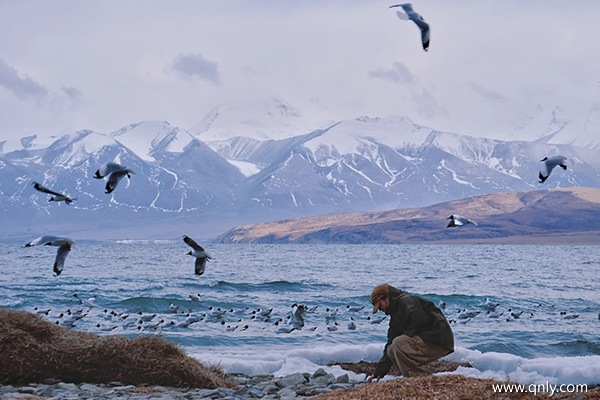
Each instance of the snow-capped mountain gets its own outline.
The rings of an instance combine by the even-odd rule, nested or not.
[[[213,108],[200,122],[189,129],[190,133],[207,142],[219,142],[238,137],[242,137],[262,141],[271,139],[275,140],[288,138],[320,128],[328,123],[317,123],[308,120],[303,116],[301,111],[282,100],[274,97],[249,102],[233,101],[220,104]]]
[[[548,138],[547,143],[552,144],[570,144],[581,147],[598,150],[600,149],[600,104],[593,104],[590,108],[579,113],[572,119]]]
[[[120,143],[133,151],[146,161],[155,161],[155,155],[161,155],[165,152],[170,153],[174,153],[181,152],[194,138],[190,133],[177,127],[172,127],[167,121],[147,121],[130,125],[110,134]]]
[[[281,100],[250,107],[257,116],[254,126],[248,124],[248,108],[243,108],[236,119],[233,106],[215,108],[195,129],[186,130],[163,121],[148,121],[132,124],[109,134],[85,130],[61,134],[54,138],[25,137],[16,142],[0,141],[0,205],[5,237],[28,236],[45,233],[68,234],[82,238],[169,238],[184,234],[212,237],[236,225],[320,214],[351,211],[370,211],[422,206],[495,192],[524,192],[546,188],[578,186],[600,187],[600,163],[597,157],[597,107],[583,116],[564,120],[554,112],[548,115],[548,124],[529,140],[504,140],[472,137],[421,126],[404,116],[376,118],[363,117],[316,126],[305,123],[298,112]],[[125,178],[112,194],[104,194],[105,181],[91,178],[98,166],[109,160],[128,166],[135,172],[130,179]],[[541,158],[556,154],[567,156],[568,170],[557,168],[543,185],[537,182]],[[33,180],[78,199],[70,205],[48,202],[49,196],[31,189]],[[224,114],[229,128],[221,137],[215,132]],[[586,132],[579,136],[569,130],[584,127]],[[260,119],[260,115],[271,115],[272,119]]]

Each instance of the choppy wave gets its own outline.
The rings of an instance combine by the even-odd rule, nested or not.
[[[564,341],[557,343],[551,345],[557,353],[562,354],[566,354],[572,356],[584,356],[590,354],[600,355],[600,338],[596,341],[584,340],[580,340]]]
[[[279,281],[272,281],[257,283],[240,283],[225,281],[219,281],[209,286],[217,289],[225,291],[248,292],[257,291],[261,292],[266,291],[274,291],[278,290],[283,291],[309,291],[322,290],[332,287],[328,284],[310,283],[301,282]]]
[[[175,243],[175,241],[173,240],[151,240],[131,239],[125,239],[121,240],[115,240],[114,243],[121,244],[140,244],[145,245],[143,244],[165,245],[169,245]]]
[[[0,299],[0,307],[7,308],[15,308],[20,306],[24,303],[22,299]]]

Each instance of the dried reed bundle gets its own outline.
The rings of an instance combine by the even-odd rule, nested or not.
[[[215,367],[208,367],[188,356],[175,345],[161,338],[150,336],[143,336],[132,339],[120,336],[103,337],[93,334],[68,330],[50,323],[38,316],[27,312],[0,309],[0,384],[21,384],[41,381],[48,378],[54,378],[69,382],[105,383],[119,381],[125,384],[145,384],[197,388],[236,387],[222,371]]]

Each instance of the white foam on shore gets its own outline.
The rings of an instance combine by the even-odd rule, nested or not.
[[[482,353],[480,351],[457,347],[456,352],[445,358],[452,361],[469,362],[474,368],[459,368],[456,372],[466,376],[485,378],[490,378],[498,380],[509,380],[524,384],[543,384],[547,382],[551,384],[600,384],[600,356],[596,355],[590,356],[564,357],[544,357],[529,359],[510,354],[493,352]]]
[[[263,348],[258,352],[254,349],[222,348],[217,354],[213,349],[205,351],[193,350],[190,355],[202,362],[211,365],[217,365],[227,373],[240,373],[248,375],[267,374],[283,376],[299,372],[313,373],[320,368],[337,376],[347,373],[352,380],[364,380],[366,375],[343,370],[338,366],[326,366],[331,362],[377,362],[383,353],[383,344],[368,344],[366,345],[326,345],[314,347],[288,348],[275,347]],[[528,359],[511,354],[492,352],[483,353],[479,351],[458,347],[454,353],[444,358],[445,360],[470,363],[474,368],[460,367],[455,373],[470,377],[495,379],[501,381],[509,380],[520,384],[600,384],[600,356],[562,357],[548,357]]]

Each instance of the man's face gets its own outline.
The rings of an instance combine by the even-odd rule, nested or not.
[[[379,310],[383,311],[384,312],[386,311],[389,304],[389,298],[385,297],[379,300]]]

